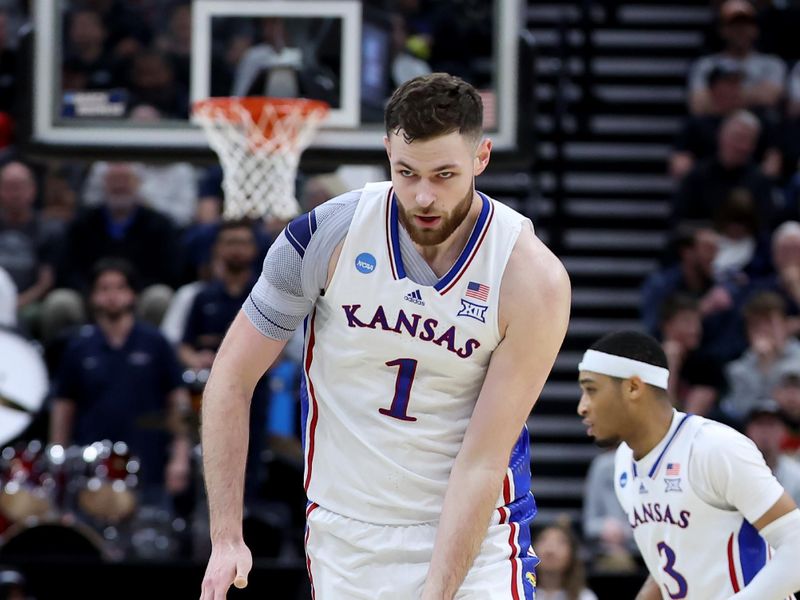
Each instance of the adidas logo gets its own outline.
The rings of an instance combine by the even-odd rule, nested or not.
[[[647,489],[644,484],[645,483],[640,483],[640,487],[639,492],[641,494],[645,494],[647,493]]]
[[[408,301],[421,306],[426,305],[422,298],[419,290],[418,289],[405,295],[404,300]]]

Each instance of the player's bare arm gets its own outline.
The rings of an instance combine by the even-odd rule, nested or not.
[[[662,600],[662,595],[658,586],[658,585],[654,580],[649,574],[642,587],[634,600]]]
[[[422,596],[423,600],[441,600],[453,598],[464,579],[486,534],[494,504],[497,500],[512,448],[544,385],[566,333],[571,295],[568,275],[560,262],[528,228],[523,228],[506,268],[500,292],[500,330],[505,336],[494,352],[461,449],[451,472],[429,572]]]
[[[280,354],[286,342],[267,338],[255,328],[241,310],[225,337],[216,358],[204,392],[202,414],[202,437],[204,472],[209,505],[212,551],[202,585],[201,600],[220,600],[225,598],[228,589],[235,579],[238,587],[243,587],[252,564],[252,557],[243,540],[242,527],[244,476],[248,443],[250,402],[255,385],[266,370]]]

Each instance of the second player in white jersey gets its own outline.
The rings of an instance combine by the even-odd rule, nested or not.
[[[615,491],[634,531],[634,537],[651,574],[667,598],[700,598],[710,600],[725,600],[746,587],[770,558],[771,550],[752,524],[782,497],[783,489],[769,470],[757,448],[749,439],[725,425],[696,416],[675,411],[669,430],[661,443],[639,460],[634,460],[632,449],[623,442],[617,450],[615,460]],[[702,547],[703,559],[698,561],[698,551]],[[736,499],[736,506],[730,505],[730,499]],[[709,563],[715,564],[718,568],[709,568]]]
[[[582,396],[577,410],[599,445],[619,444],[615,458],[614,489],[633,530],[635,540],[650,574],[636,600],[782,600],[800,588],[800,575],[795,566],[800,547],[800,511],[772,474],[756,446],[743,435],[722,424],[674,410],[667,392],[668,373],[666,356],[656,340],[639,332],[619,332],[602,337],[585,354],[579,366]]]

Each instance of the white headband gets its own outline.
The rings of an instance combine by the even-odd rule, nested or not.
[[[578,366],[578,371],[590,371],[613,377],[628,378],[635,376],[641,377],[642,382],[667,390],[669,374],[668,369],[640,361],[606,353],[593,350],[587,350]]]

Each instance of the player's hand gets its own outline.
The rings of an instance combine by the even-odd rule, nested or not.
[[[212,545],[212,550],[202,584],[200,600],[225,600],[228,589],[232,584],[239,588],[247,587],[247,579],[252,566],[252,554],[242,539],[237,542],[217,542]]]

